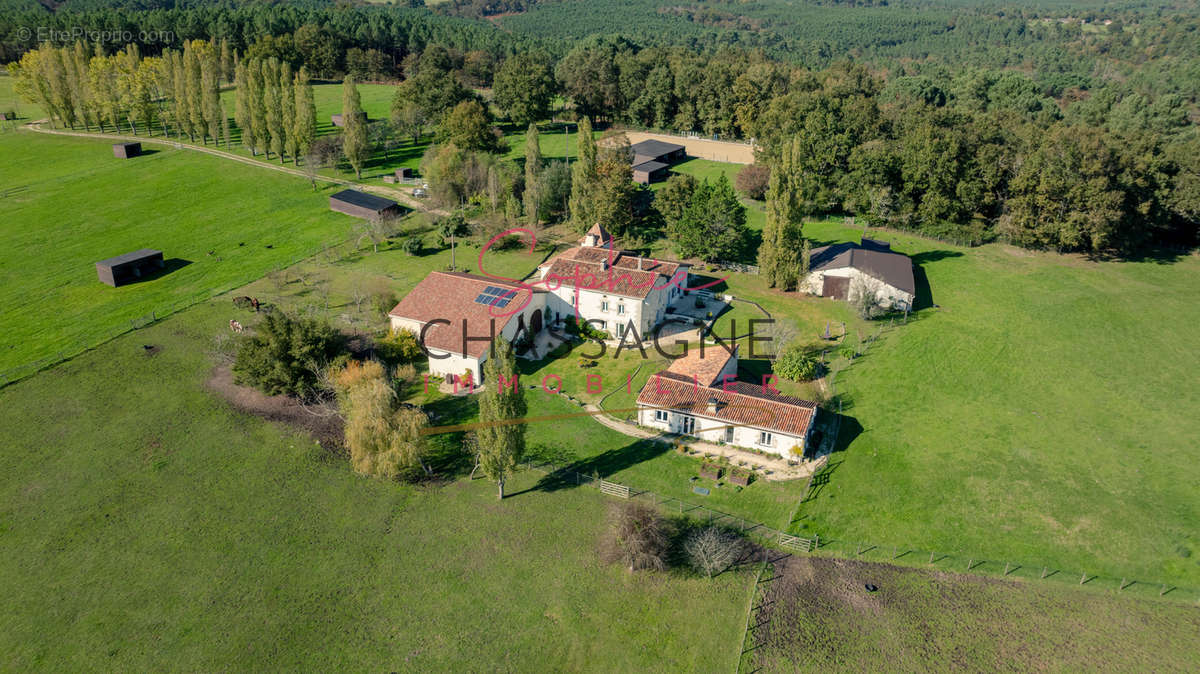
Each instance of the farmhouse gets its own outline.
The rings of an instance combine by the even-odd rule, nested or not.
[[[391,330],[412,330],[428,352],[430,373],[445,377],[470,375],[473,382],[483,382],[482,374],[493,336],[502,335],[510,341],[516,341],[521,333],[537,334],[544,326],[545,291],[525,289],[521,285],[467,273],[435,271],[431,273],[409,292],[389,313]],[[515,307],[528,303],[520,312],[505,316]]]
[[[121,158],[126,159],[140,156],[142,151],[140,142],[126,142],[124,143],[116,143],[112,145],[113,153],[116,158]]]
[[[892,251],[889,243],[863,238],[861,244],[841,243],[813,249],[810,258],[810,273],[801,283],[801,290],[817,295],[843,300],[856,300],[862,292],[874,293],[879,306],[904,310],[911,308],[916,292],[912,261],[908,256]]]
[[[693,346],[687,355],[673,362],[669,368],[650,377],[637,398],[638,424],[677,434],[693,436],[709,442],[727,444],[775,454],[785,458],[804,455],[817,414],[817,404],[781,394],[771,388],[736,380],[737,350],[727,351],[720,347],[707,347],[703,352]]]
[[[663,319],[672,304],[683,299],[691,265],[686,263],[645,258],[614,248],[612,237],[600,224],[595,224],[585,235],[580,245],[546,261],[538,270],[541,286],[547,290],[546,308],[548,320],[553,323],[575,316],[618,339],[623,339],[627,330],[636,330],[636,340],[645,339]]]
[[[633,176],[634,181],[641,184],[649,184],[665,177],[670,165],[685,158],[685,148],[681,145],[655,140],[645,140],[630,146],[633,154],[632,164]]]
[[[347,189],[330,196],[330,209],[353,216],[373,220],[380,220],[400,216],[400,207],[396,202],[385,198],[353,190]]]
[[[140,279],[144,275],[165,267],[162,251],[147,249],[143,249],[103,260],[96,263],[97,273],[100,281],[110,286],[115,287]]]

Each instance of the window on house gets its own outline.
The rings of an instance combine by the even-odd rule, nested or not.
[[[768,432],[759,432],[758,444],[762,446],[773,446],[773,435]]]
[[[668,412],[665,410],[655,410],[654,417],[655,421],[660,422],[666,422],[668,419]]]
[[[688,415],[681,415],[681,430],[682,434],[695,435],[695,417]]]
[[[621,315],[625,314],[625,305],[621,304],[619,304],[617,308],[617,312],[620,316]]]
[[[609,306],[607,301],[602,301],[600,305],[600,307],[601,311],[606,312],[609,310]]]

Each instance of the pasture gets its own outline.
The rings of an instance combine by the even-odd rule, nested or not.
[[[711,581],[682,570],[640,575],[596,562],[595,549],[608,500],[593,489],[546,489],[537,471],[518,475],[505,502],[497,502],[494,484],[464,477],[471,467],[452,457],[439,465],[447,480],[416,487],[360,478],[306,434],[238,412],[208,390],[213,335],[228,331],[229,300],[220,297],[109,343],[44,373],[0,390],[0,414],[6,469],[0,478],[1,588],[9,607],[0,618],[0,667],[7,669],[165,669],[353,667],[380,670],[466,670],[482,665],[503,669],[718,671],[735,663],[751,574],[734,571]]]
[[[131,160],[114,159],[109,143],[16,132],[0,136],[0,152],[6,159],[0,171],[5,196],[0,201],[0,321],[7,326],[0,350],[0,371],[60,353],[69,355],[111,336],[150,312],[163,313],[246,283],[350,235],[352,218],[328,211],[328,190],[314,191],[305,180],[193,152],[146,146],[153,152]],[[96,279],[95,261],[144,247],[163,250],[168,272],[118,289],[103,285]]]

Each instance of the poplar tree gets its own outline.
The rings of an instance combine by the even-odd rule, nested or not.
[[[283,137],[283,149],[292,158],[295,165],[298,151],[298,145],[295,130],[296,102],[294,76],[290,64],[283,62],[280,67],[279,82],[281,117],[280,124]],[[282,164],[283,159],[282,154],[280,158]]]
[[[234,70],[235,104],[234,119],[237,126],[241,131],[241,145],[248,147],[253,147],[253,136],[251,128],[251,116],[246,66],[242,63],[238,63]]]
[[[541,173],[542,159],[539,140],[539,133],[536,124],[531,122],[528,128],[525,141],[525,177],[524,208],[530,224],[535,230],[538,224],[542,197]]]
[[[597,147],[592,132],[592,127],[589,119],[585,116],[580,122],[578,128],[578,157],[572,169],[571,195],[569,201],[569,209],[574,226],[584,231],[596,222],[596,212],[593,197],[598,178],[597,165]]]
[[[343,104],[342,108],[344,129],[343,136],[343,152],[354,170],[357,178],[361,179],[362,169],[369,157],[369,149],[367,140],[366,123],[363,117],[360,96],[352,76],[347,76],[344,82]]]
[[[802,178],[802,147],[799,139],[793,138],[784,143],[779,157],[771,169],[766,206],[766,220],[758,253],[760,274],[770,287],[794,288],[798,279],[800,251],[803,236],[799,184]]]
[[[172,73],[172,87],[174,116],[177,129],[177,136],[181,137],[185,133],[191,138],[193,132],[187,104],[187,97],[186,93],[187,85],[186,73],[181,52],[171,52],[170,69]]]
[[[185,43],[183,59],[184,63],[186,107],[190,122],[189,131],[189,137],[194,143],[194,136],[199,133],[204,143],[205,125],[203,107],[202,80],[200,62],[197,46],[205,44],[198,41]]]
[[[315,139],[316,129],[316,115],[313,89],[310,83],[308,71],[302,66],[296,75],[294,87],[295,95],[295,104],[294,135],[297,147],[297,152],[292,159],[297,160],[297,155],[306,155]]]
[[[75,81],[77,88],[77,104],[79,108],[79,115],[86,129],[95,121],[95,107],[91,92],[88,72],[90,58],[83,43],[76,42],[73,50],[72,59],[74,63]]]
[[[276,154],[282,163],[285,142],[283,128],[282,108],[279,73],[279,61],[273,57],[263,63],[262,77],[264,85],[265,116],[270,145],[267,154],[268,159],[272,151]]]
[[[503,500],[505,483],[515,470],[524,455],[526,425],[520,421],[528,412],[523,390],[516,381],[517,371],[515,357],[511,343],[502,336],[497,336],[492,342],[488,358],[484,366],[484,377],[489,383],[480,397],[479,408],[479,418],[481,426],[477,432],[479,463],[485,474],[498,485],[498,498]]]
[[[220,82],[229,83],[234,73],[234,60],[232,51],[227,37],[220,40],[219,64],[219,78]]]
[[[201,57],[202,85],[202,90],[201,94],[203,115],[209,136],[212,137],[214,145],[219,145],[219,135],[223,113],[220,100],[220,68],[219,57],[215,52],[210,52]]]
[[[255,144],[252,150],[252,154],[256,154],[255,150],[261,149],[265,154],[268,150],[268,139],[262,65],[260,60],[251,60],[247,66],[247,75],[249,84],[252,134]]]

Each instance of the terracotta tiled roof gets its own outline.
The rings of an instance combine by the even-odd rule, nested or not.
[[[652,375],[637,397],[637,404],[658,408],[664,408],[720,420],[729,423],[776,431],[802,437],[807,434],[815,419],[817,407],[813,402],[774,393],[759,386],[742,382],[730,382],[727,391],[719,387],[698,386],[691,378],[667,371]],[[714,398],[718,404],[716,413],[709,411],[709,402]]]
[[[467,273],[434,271],[420,282],[390,311],[388,315],[413,320],[424,324],[437,319],[450,320],[450,325],[439,323],[429,328],[425,336],[425,346],[475,358],[481,357],[488,347],[487,341],[468,341],[464,344],[463,334],[464,320],[468,337],[488,337],[491,333],[491,320],[495,318],[496,334],[500,333],[510,320],[517,320],[516,314],[509,316],[503,314],[525,304],[530,297],[530,291],[515,283],[495,280]],[[516,291],[516,295],[505,308],[494,308],[474,301],[489,286]]]
[[[652,287],[665,287],[682,266],[685,270],[689,265],[679,262],[643,258],[624,251],[592,247],[575,247],[549,259],[541,268],[548,269],[546,281],[554,279],[566,287],[575,287],[576,269],[582,278],[581,289],[645,299]],[[611,262],[611,270],[605,267]]]
[[[597,222],[585,233],[585,238],[589,235],[594,235],[599,237],[601,244],[611,243],[612,237],[602,225]]]
[[[693,380],[701,386],[720,386],[718,376],[733,356],[730,352],[720,346],[704,346],[703,353],[698,346],[689,345],[687,354],[680,358],[674,359],[666,371],[684,376],[689,380]]]

